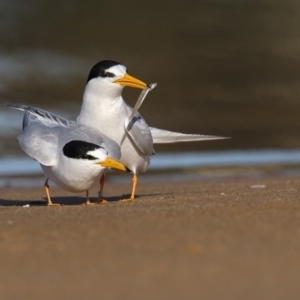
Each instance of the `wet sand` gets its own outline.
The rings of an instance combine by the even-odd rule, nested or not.
[[[108,184],[105,189],[110,203],[92,206],[76,205],[84,201],[83,195],[75,196],[59,189],[51,189],[53,200],[64,204],[60,207],[45,207],[39,203],[44,199],[43,189],[0,189],[0,299],[195,299],[299,299],[300,291],[300,179],[284,179],[270,178],[258,180],[236,180],[205,182],[144,183],[138,186],[138,199],[133,203],[121,203],[116,196],[128,193],[130,185]],[[29,202],[31,207],[22,207]]]

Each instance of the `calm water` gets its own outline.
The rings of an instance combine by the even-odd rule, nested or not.
[[[153,157],[147,173],[139,175],[139,182],[163,180],[174,181],[196,180],[199,181],[203,180],[237,178],[250,178],[260,179],[267,176],[286,177],[300,177],[300,150],[270,150],[265,150],[221,151],[168,153],[158,154]],[[17,157],[0,159],[0,187],[11,186],[19,187],[26,186],[42,186],[43,182],[45,178],[40,167],[39,163],[30,158],[26,157]],[[111,171],[108,174],[108,179],[119,182],[131,182],[130,175]]]
[[[1,18],[0,39],[0,159],[25,157],[18,148],[16,137],[20,132],[22,113],[5,108],[7,103],[21,103],[38,106],[60,114],[66,117],[75,119],[80,108],[82,95],[88,73],[93,64],[103,59],[114,59],[126,65],[132,75],[148,82],[157,82],[158,86],[148,97],[140,111],[150,125],[176,131],[231,136],[231,140],[160,146],[156,146],[156,152],[250,149],[300,149],[300,1],[261,0],[245,1],[238,0],[154,1],[148,3],[135,0],[121,1],[48,1],[0,0],[0,13]],[[123,95],[131,105],[136,101],[139,91],[126,88]]]

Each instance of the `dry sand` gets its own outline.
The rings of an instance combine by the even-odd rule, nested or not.
[[[107,184],[106,193],[111,202],[103,205],[86,206],[76,205],[85,199],[58,189],[52,189],[53,201],[64,203],[62,207],[47,207],[31,203],[29,208],[22,205],[44,199],[43,189],[2,189],[0,196],[0,299],[134,299],[300,299],[300,180],[296,180],[276,179],[235,180],[208,182],[184,182],[139,184],[138,197],[134,203],[119,203],[114,195],[121,195],[129,191],[130,185]],[[265,185],[253,189],[252,185]]]

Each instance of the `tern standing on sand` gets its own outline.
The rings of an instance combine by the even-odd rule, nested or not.
[[[143,89],[147,88],[147,84],[127,74],[127,70],[125,66],[115,61],[106,60],[98,63],[92,68],[89,74],[83,97],[83,101],[80,113],[77,119],[78,123],[93,127],[102,132],[117,143],[121,149],[121,155],[120,162],[124,164],[133,174],[133,184],[130,198],[125,200],[134,201],[137,183],[137,174],[146,171],[150,163],[150,158],[154,154],[153,143],[170,143],[188,141],[200,141],[207,140],[224,139],[223,137],[177,133],[155,128],[149,127],[140,114],[137,111],[134,116],[130,132],[125,128],[126,119],[131,115],[132,109],[122,98],[122,91],[125,86]],[[100,181],[99,201],[101,201],[104,181],[103,175]]]
[[[23,132],[18,138],[21,149],[27,154],[39,162],[43,171],[47,178],[45,182],[44,187],[47,196],[48,206],[59,205],[52,202],[50,197],[48,179],[49,178],[60,187],[71,192],[86,192],[86,204],[91,204],[89,200],[88,190],[98,181],[106,168],[111,168],[123,171],[127,171],[126,167],[117,161],[121,155],[119,146],[113,141],[97,130],[66,119],[41,109],[22,105],[8,105],[8,106],[25,112],[23,123]]]

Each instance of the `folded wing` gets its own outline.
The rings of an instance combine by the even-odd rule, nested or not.
[[[125,123],[125,129],[133,144],[145,155],[150,155],[150,156],[154,153],[152,136],[149,127],[146,122],[138,112],[135,112],[130,122],[129,123],[129,118],[126,118]],[[128,115],[130,115],[132,111],[132,108],[128,106],[127,108],[128,110]]]
[[[116,142],[115,142],[99,131],[90,127],[78,124],[77,122],[69,120],[44,110],[34,107],[22,105],[8,105],[8,106],[25,112],[23,120],[23,133],[18,138],[21,149],[27,154],[42,164],[48,166],[54,165],[57,160],[57,157],[65,144],[73,140],[80,140],[96,144],[106,149],[109,156],[117,160],[121,157],[120,149]]]

